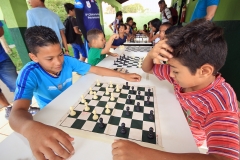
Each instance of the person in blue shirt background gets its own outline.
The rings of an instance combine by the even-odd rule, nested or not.
[[[119,38],[118,39],[114,39],[114,40],[112,44],[111,48],[115,48],[114,49],[121,45],[122,45],[126,42],[127,38],[127,36],[125,36],[125,31],[127,28],[125,24],[120,24],[118,30]]]
[[[34,121],[30,113],[28,113],[28,109],[31,102],[32,97],[35,96],[40,107],[43,108],[50,102],[69,87],[72,83],[72,72],[74,71],[79,74],[83,75],[89,72],[103,76],[120,77],[128,81],[137,82],[141,81],[141,76],[137,74],[125,74],[109,69],[100,67],[92,66],[91,65],[80,61],[75,58],[63,54],[57,35],[52,29],[42,26],[35,26],[27,29],[25,33],[25,38],[26,44],[30,52],[29,55],[33,62],[28,62],[20,72],[16,82],[17,86],[15,93],[14,103],[12,109],[9,119],[9,122],[12,129],[21,134],[28,139],[32,151],[36,159],[67,159],[74,153],[74,149],[71,143],[74,140],[68,134],[54,127],[50,126]]]
[[[196,19],[205,18],[207,20],[212,20],[214,16],[218,6],[219,2],[219,0],[198,0],[198,1],[196,5],[195,9],[192,15],[190,22],[194,21]]]

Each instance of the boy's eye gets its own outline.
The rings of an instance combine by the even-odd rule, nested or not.
[[[178,74],[178,72],[174,71],[173,72],[174,74]]]

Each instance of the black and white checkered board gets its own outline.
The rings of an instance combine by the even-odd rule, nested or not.
[[[127,46],[125,50],[127,52],[149,52],[151,50],[152,46]]]
[[[150,111],[152,110],[157,114],[157,105],[154,96],[155,92],[153,87],[141,86],[134,86],[134,92],[130,94],[130,85],[127,89],[125,85],[119,84],[120,92],[116,92],[116,84],[113,85],[113,88],[108,88],[109,93],[114,93],[115,100],[113,101],[110,100],[110,94],[105,96],[105,88],[110,85],[106,83],[100,83],[100,86],[97,86],[95,82],[91,89],[97,92],[98,99],[94,100],[92,94],[91,96],[89,92],[84,95],[85,100],[88,102],[88,106],[91,108],[90,111],[84,111],[85,105],[81,103],[81,97],[79,100],[73,107],[76,112],[76,116],[70,116],[69,112],[61,119],[57,125],[57,127],[62,129],[72,131],[69,133],[76,134],[82,132],[86,132],[85,135],[94,134],[94,137],[100,136],[104,135],[106,139],[119,137],[120,138],[130,139],[131,140],[146,146],[150,145],[152,148],[161,146],[160,126],[159,121],[158,115],[154,115],[154,120],[150,120],[149,117]],[[93,115],[92,110],[96,110],[97,115],[102,118],[105,125],[103,129],[99,128],[99,120],[92,120]],[[149,140],[148,135],[149,129],[151,126],[154,130],[154,138]],[[125,123],[126,130],[126,134],[121,133],[121,123]],[[107,103],[111,112],[110,114],[105,114],[105,107]],[[136,97],[136,92],[141,90],[141,98],[138,100]],[[128,117],[126,114],[126,108],[128,105],[130,108],[130,114]],[[127,103],[127,95],[131,95],[131,104]],[[136,111],[137,102],[140,102],[140,111]],[[151,103],[147,104],[147,100],[148,94],[150,97],[150,102]],[[148,93],[148,89],[152,90]]]
[[[124,56],[127,58],[118,58],[114,61],[113,66],[113,67],[122,68],[139,68],[139,64],[140,58],[142,62],[143,60],[143,58],[142,57],[128,56]],[[142,63],[141,64],[142,66]]]

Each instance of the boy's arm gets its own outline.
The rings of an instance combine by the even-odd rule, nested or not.
[[[106,44],[104,48],[103,50],[102,48],[101,54],[105,54],[108,53],[111,47],[114,40],[114,39],[118,39],[119,37],[119,35],[117,34],[113,34],[109,39]]]
[[[159,34],[157,34],[153,35],[150,39],[149,37],[149,42],[151,42],[155,40],[157,38],[159,38]]]
[[[125,140],[116,140],[112,145],[112,150],[113,160],[131,160],[135,159],[144,160],[150,160],[148,159],[155,160],[159,160],[163,159],[168,160],[204,160],[229,160],[228,158],[215,154],[209,154],[189,153],[184,153],[180,154],[174,153],[165,152],[148,148],[144,147],[141,146],[133,142]]]
[[[141,81],[141,76],[137,74],[133,73],[131,74],[127,74],[116,71],[106,68],[94,66],[91,66],[90,70],[89,71],[89,72],[99,75],[103,76],[116,77],[122,78],[128,81],[134,82],[138,82]]]
[[[113,31],[112,24],[113,23],[109,24],[109,28]]]
[[[65,53],[68,54],[69,54],[69,52],[67,42],[66,37],[64,33],[64,30],[60,30],[60,32],[63,43],[65,49]]]
[[[108,52],[107,55],[115,57],[119,56],[118,55],[117,53]]]

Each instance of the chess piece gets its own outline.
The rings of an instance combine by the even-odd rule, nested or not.
[[[151,110],[149,116],[149,120],[154,120],[153,110]]]
[[[88,111],[90,110],[90,107],[89,107],[87,102],[85,102],[85,109],[83,110]]]
[[[96,92],[92,93],[94,94],[93,99],[98,99],[98,95],[97,97]]]
[[[81,97],[81,103],[83,103],[84,105],[85,101],[84,96],[82,94]]]
[[[100,86],[100,83],[98,79],[97,80],[97,86]]]
[[[73,107],[70,107],[70,116],[75,116],[76,114],[76,113],[73,109]]]
[[[116,61],[119,62],[119,59],[117,57]]]
[[[113,93],[111,93],[111,97],[110,100],[113,101],[115,100]]]
[[[150,103],[150,96],[147,97],[147,102],[146,102],[148,106]]]
[[[121,133],[124,134],[126,133],[125,123],[122,123],[121,126]]]
[[[131,98],[130,100],[131,96],[132,95],[128,95],[127,103],[130,104],[131,104]]]
[[[99,128],[103,129],[105,126],[105,124],[103,122],[103,118],[99,118],[99,122],[100,122],[99,124]]]
[[[93,114],[94,114],[92,118],[93,120],[97,120],[98,119],[98,115],[96,114],[96,110],[93,110]]]
[[[106,90],[105,95],[109,95],[108,87],[106,87]]]
[[[105,112],[106,114],[110,114],[111,110],[110,111],[109,107],[107,103],[105,107],[106,108]]]
[[[149,139],[153,139],[154,137],[153,128],[151,127],[149,128],[148,137]]]
[[[137,102],[136,111],[140,112],[138,111],[142,110],[140,108],[140,102]]]
[[[132,91],[131,89],[130,92],[132,94],[134,94],[134,86],[131,87]]]
[[[128,89],[129,85],[128,87],[128,82],[126,82],[125,89]]]
[[[114,61],[114,65],[117,65],[115,59]]]
[[[137,99],[141,99],[141,95],[140,97],[141,91],[138,91],[138,93],[136,97]]]
[[[113,87],[112,82],[111,80],[110,83],[109,87],[112,88]]]
[[[93,92],[91,87],[89,88],[90,92],[90,95],[93,95]]]
[[[119,86],[117,84],[116,87],[116,92],[120,92]]]
[[[130,110],[129,106],[127,106],[126,111],[126,115],[129,116],[130,115],[129,108]]]

